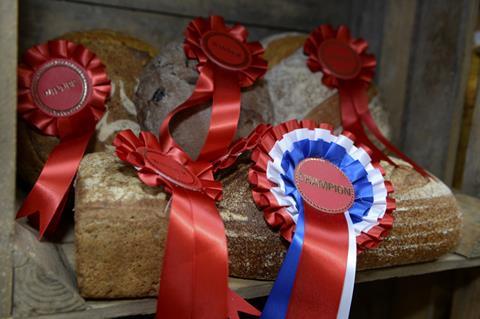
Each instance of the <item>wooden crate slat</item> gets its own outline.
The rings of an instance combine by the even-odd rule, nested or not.
[[[463,227],[461,235],[461,242],[455,251],[460,254],[469,258],[480,257],[480,199],[465,195],[466,194],[456,194],[456,197],[464,216]]]
[[[94,29],[107,29],[124,32],[150,43],[158,48],[167,43],[174,40],[182,41],[183,37],[183,31],[191,18],[178,16],[167,15],[143,11],[128,10],[87,4],[82,2],[73,2],[49,0],[23,0],[20,4],[20,36],[22,40],[19,45],[22,52],[34,45],[58,37],[67,32],[80,31],[86,31]],[[271,29],[260,27],[251,27],[249,31],[253,39],[258,39],[273,33]]]
[[[454,292],[453,297],[450,318],[456,318],[475,319],[480,318],[480,306],[479,302],[480,288],[480,272],[476,269],[456,273],[457,286]]]
[[[402,145],[407,154],[438,176],[448,184],[452,181],[459,134],[464,95],[469,66],[473,31],[476,20],[478,8],[478,0],[466,0],[458,1],[441,0],[437,1],[418,1],[416,25],[414,32],[413,47],[411,58],[407,103],[404,113]]]
[[[412,40],[414,28],[417,4],[417,0],[407,1],[388,0],[386,4],[383,41],[381,51],[381,56],[377,81],[380,93],[383,100],[385,109],[388,113],[392,134],[392,142],[399,144],[402,128],[402,120],[406,99],[410,58],[410,54],[412,47]]]
[[[16,223],[15,231],[14,258],[14,303],[15,305],[13,313],[15,317],[25,317],[27,318],[38,315],[69,312],[82,310],[86,309],[85,301],[79,294],[77,289],[74,270],[70,265],[57,244],[49,242],[39,241],[36,237],[36,232],[23,224]]]
[[[16,78],[17,48],[18,4],[16,0],[0,1],[0,79],[0,161],[0,277],[0,317],[10,316],[12,307],[12,280],[13,276],[11,251],[14,227],[15,201],[15,170],[16,138],[16,90],[17,82]]]
[[[125,0],[87,0],[80,2],[113,8],[122,8],[128,10],[137,10],[181,17],[189,19],[210,14],[216,14],[224,16],[227,21],[243,23],[252,26],[258,26],[280,30],[286,30],[309,31],[321,22],[334,23],[348,23],[352,6],[352,0],[340,0],[333,2],[322,1],[321,6],[318,1],[312,0],[303,1],[287,0],[267,0],[263,1],[249,0],[243,0],[240,5],[237,1],[214,0],[206,1],[187,0],[181,1],[157,0],[158,1],[142,0],[133,1]],[[72,2],[76,0],[66,0]]]
[[[480,150],[480,81],[477,86],[477,90],[475,104],[473,113],[467,147],[461,188],[462,192],[475,196],[480,197],[480,159],[479,161]],[[480,74],[478,74],[479,78]]]

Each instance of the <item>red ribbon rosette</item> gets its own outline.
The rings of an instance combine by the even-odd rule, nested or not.
[[[192,21],[188,26],[185,33],[186,37],[184,45],[186,56],[191,59],[197,59],[199,63],[197,68],[200,73],[194,91],[190,97],[167,116],[160,129],[160,140],[162,147],[167,148],[172,145],[176,145],[169,131],[169,125],[172,118],[177,114],[189,108],[200,106],[212,100],[212,110],[209,130],[203,147],[200,152],[198,159],[210,161],[218,158],[225,154],[235,135],[240,114],[240,107],[241,89],[252,85],[256,80],[264,75],[267,69],[267,63],[261,56],[264,50],[259,42],[247,42],[248,31],[242,25],[235,25],[231,27],[226,26],[222,17],[212,16],[207,19],[199,18]]]
[[[95,130],[95,126],[105,112],[105,102],[110,93],[110,81],[105,71],[105,67],[96,55],[82,46],[65,40],[57,40],[30,48],[25,54],[18,70],[18,113],[27,123],[39,130],[42,134],[59,137],[60,142],[49,156],[36,183],[17,214],[17,218],[39,214],[39,236],[43,236],[47,230],[53,230],[58,222],[66,200],[66,195],[73,180],[90,138]]]
[[[358,143],[352,133],[345,131],[338,135],[334,134],[332,125],[307,120],[303,121],[290,120],[263,131],[251,156],[252,164],[249,174],[254,202],[263,210],[266,222],[272,227],[280,231],[281,235],[289,241],[290,245],[281,268],[262,313],[262,319],[292,318],[348,318],[355,278],[356,256],[364,250],[376,247],[385,237],[392,227],[395,201],[391,196],[393,185],[384,178],[384,172],[379,163],[371,160],[369,149]]]
[[[253,148],[264,127],[260,127],[248,137],[241,139],[231,146],[237,127],[240,111],[241,88],[251,85],[266,72],[267,64],[261,57],[263,49],[258,42],[246,43],[247,31],[241,26],[226,27],[222,17],[213,16],[207,19],[197,18],[189,24],[186,31],[185,50],[187,57],[198,60],[199,77],[193,93],[188,99],[168,114],[161,126],[159,141],[150,133],[142,132],[139,139],[129,131],[119,133],[114,141],[118,157],[136,167],[140,178],[149,186],[163,186],[172,194],[168,232],[157,305],[157,318],[170,319],[211,318],[215,319],[238,318],[238,311],[258,315],[258,311],[228,288],[228,257],[224,225],[215,204],[221,194],[221,184],[214,180],[213,172],[231,165],[244,151]],[[212,110],[209,130],[203,147],[197,160],[193,160],[177,145],[169,131],[169,123],[175,115],[189,108],[203,105],[212,99]]]
[[[247,149],[253,149],[262,131],[261,127],[248,137],[240,140],[221,158],[214,163],[193,161],[180,149],[173,147],[165,152],[156,137],[151,132],[141,132],[138,138],[131,130],[119,132],[114,141],[117,156],[122,160],[134,166],[137,170],[139,178],[146,184],[153,187],[161,186],[172,195],[171,200],[169,225],[158,298],[157,311],[157,318],[238,318],[238,311],[258,315],[258,311],[228,288],[228,258],[224,226],[215,204],[222,197],[222,187],[220,182],[214,180],[213,174],[217,169],[229,166]]]
[[[355,134],[360,142],[368,146],[372,151],[372,155],[375,160],[384,160],[396,166],[392,159],[375,146],[366,134],[362,124],[364,124],[386,148],[411,165],[422,175],[427,177],[431,175],[392,144],[388,140],[380,131],[369,111],[367,90],[373,79],[376,62],[374,55],[366,53],[368,45],[365,40],[352,38],[349,29],[345,26],[341,26],[337,29],[333,29],[330,25],[321,25],[311,33],[304,45],[304,52],[308,57],[307,64],[312,72],[322,71],[323,75],[322,81],[326,86],[338,89],[340,100],[342,123],[343,128]]]

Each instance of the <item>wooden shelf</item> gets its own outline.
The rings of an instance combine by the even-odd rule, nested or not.
[[[15,266],[16,272],[19,276],[15,279],[16,290],[21,297],[17,299],[16,308],[20,315],[29,313],[32,307],[38,307],[39,318],[108,318],[112,317],[155,313],[156,298],[149,298],[122,300],[109,300],[95,301],[82,299],[78,294],[75,284],[75,253],[73,229],[68,230],[61,244],[37,241],[32,230],[26,224],[16,223],[15,251]],[[480,256],[466,257],[455,252],[442,257],[435,261],[360,271],[357,272],[356,282],[361,283],[430,274],[444,271],[480,267]],[[457,251],[467,251],[466,247],[472,247],[473,240],[477,240],[480,232],[473,221],[479,216],[480,200],[457,193],[457,198],[467,221],[474,224],[464,229],[469,233],[463,233],[463,239]],[[267,296],[272,288],[273,281],[248,280],[231,277],[229,286],[245,298],[254,298]],[[55,296],[62,297],[68,294],[72,295],[64,305],[58,305],[52,304],[50,309],[47,300],[31,294],[41,289],[48,291],[48,297],[55,301]],[[52,295],[52,287],[61,282],[61,288]],[[29,284],[27,289],[24,284]],[[49,310],[52,314],[47,314]]]
[[[427,274],[443,271],[465,268],[471,268],[480,266],[480,257],[470,259],[456,254],[449,254],[435,261],[418,264],[400,266],[380,269],[360,271],[357,274],[356,282],[358,283],[395,278]],[[79,318],[102,318],[143,314],[150,314],[155,312],[156,302],[156,298],[145,298],[141,299],[124,300],[108,301],[87,301],[85,309],[81,311],[51,315],[40,316],[37,318],[49,318],[53,319],[60,318],[70,319]],[[244,297],[251,298],[267,296],[274,282],[268,281],[247,280],[235,278],[230,278],[230,287]]]

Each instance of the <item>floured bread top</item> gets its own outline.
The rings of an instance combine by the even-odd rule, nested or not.
[[[293,118],[299,119],[312,118],[316,120],[329,122],[335,125],[340,124],[339,104],[337,90],[326,87],[321,81],[322,77],[322,72],[311,72],[307,66],[307,57],[303,52],[303,44],[307,37],[298,33],[284,33],[265,38],[262,43],[266,49],[265,57],[269,60],[269,70],[265,77],[271,102],[273,104],[274,120],[274,125]],[[369,106],[372,114],[380,129],[387,138],[391,135],[387,117],[378,94],[370,92],[371,98]]]

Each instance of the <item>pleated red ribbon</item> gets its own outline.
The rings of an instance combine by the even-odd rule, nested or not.
[[[372,156],[375,161],[385,160],[391,164],[396,165],[394,161],[377,147],[368,137],[363,126],[364,124],[388,150],[407,162],[422,175],[426,177],[431,176],[428,172],[393,145],[380,131],[369,110],[367,90],[373,79],[376,62],[374,55],[365,53],[369,45],[365,40],[352,38],[349,29],[345,26],[341,26],[337,29],[333,29],[330,25],[321,25],[312,32],[304,44],[304,52],[308,57],[307,64],[312,72],[322,71],[323,75],[322,81],[327,87],[335,88],[339,90],[342,124],[343,128],[355,134],[359,142],[364,144],[372,150]]]
[[[67,194],[89,141],[95,130],[95,126],[105,112],[105,102],[110,93],[111,86],[103,64],[96,55],[82,46],[65,40],[57,40],[30,48],[25,54],[18,70],[18,113],[27,123],[46,135],[59,137],[60,141],[49,156],[36,183],[17,214],[17,218],[38,215],[40,239],[47,232],[53,232],[59,220],[66,201]]]
[[[196,318],[238,319],[238,311],[256,315],[260,313],[239,296],[228,288],[228,258],[224,226],[214,202],[221,200],[222,190],[221,183],[214,180],[213,173],[234,163],[237,157],[247,150],[253,149],[262,131],[261,126],[247,138],[242,139],[235,143],[223,157],[217,160],[213,164],[205,161],[192,161],[183,150],[173,147],[164,153],[156,137],[151,132],[141,132],[137,138],[131,130],[119,132],[114,141],[117,156],[122,160],[134,166],[137,170],[139,178],[146,184],[153,187],[162,186],[172,195],[167,240],[161,276],[157,307],[157,318]]]
[[[207,19],[197,18],[188,25],[185,34],[184,50],[188,58],[199,60],[197,68],[200,74],[193,93],[187,100],[168,114],[160,128],[160,142],[163,148],[167,149],[173,145],[177,146],[170,133],[169,126],[174,116],[187,109],[201,106],[212,100],[212,110],[209,129],[204,145],[201,150],[198,160],[212,161],[224,155],[235,136],[240,112],[240,102],[241,88],[249,87],[259,78],[263,76],[267,69],[267,63],[261,56],[264,50],[259,42],[246,42],[248,32],[244,26],[238,25],[231,27],[226,26],[222,17],[212,16]]]
[[[169,224],[157,306],[157,318],[168,319],[183,319],[198,318],[213,319],[238,318],[238,311],[259,315],[258,311],[228,288],[228,257],[224,225],[214,202],[220,199],[221,184],[214,180],[213,174],[216,170],[230,166],[242,152],[255,146],[257,131],[231,146],[236,132],[240,111],[241,88],[251,85],[266,72],[267,64],[261,57],[264,48],[257,42],[246,43],[247,31],[243,26],[226,27],[222,17],[214,16],[207,19],[197,18],[187,26],[184,48],[188,59],[198,59],[199,77],[193,93],[188,99],[168,114],[161,126],[158,142],[151,134],[142,132],[138,142],[131,132],[121,132],[115,141],[118,157],[137,167],[140,178],[147,184],[153,186],[164,186],[172,195]],[[198,159],[192,160],[176,143],[170,133],[169,126],[174,116],[187,109],[203,105],[212,100],[212,113],[207,137]]]

